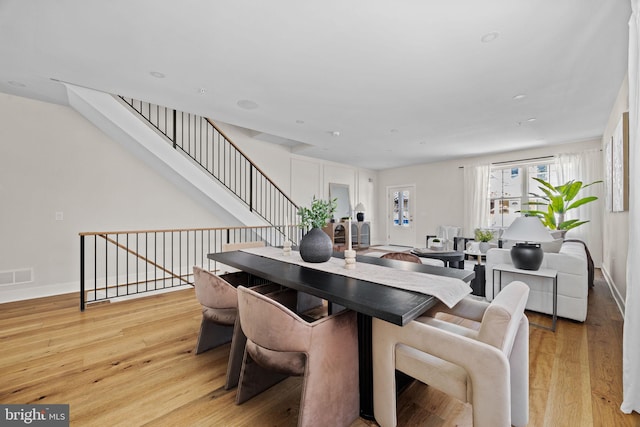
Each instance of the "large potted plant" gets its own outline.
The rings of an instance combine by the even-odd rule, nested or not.
[[[532,201],[525,204],[531,206],[537,206],[539,209],[521,210],[520,212],[532,216],[538,216],[544,225],[551,230],[561,230],[566,231],[577,227],[589,221],[585,220],[575,219],[565,220],[565,215],[567,211],[597,200],[597,196],[590,196],[577,198],[580,191],[592,185],[603,182],[599,180],[586,185],[581,181],[571,180],[562,185],[554,186],[542,179],[533,177],[541,185],[538,187],[543,194],[531,193],[529,194],[536,198],[542,199],[542,201]]]
[[[333,215],[336,209],[337,203],[337,199],[325,201],[320,199],[314,197],[310,208],[304,207],[299,207],[298,214],[301,217],[300,222],[300,227],[307,228],[311,228],[303,237],[300,243],[299,249],[302,259],[307,262],[313,262],[315,263],[329,261],[333,252],[332,240],[322,229]]]

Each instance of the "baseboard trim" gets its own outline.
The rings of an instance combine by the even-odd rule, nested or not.
[[[612,296],[618,307],[623,318],[624,318],[625,314],[625,302],[614,284],[613,280],[611,276],[605,267],[601,265],[601,269],[604,278],[608,286]]]

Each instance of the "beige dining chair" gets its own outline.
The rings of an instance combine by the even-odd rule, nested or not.
[[[396,369],[461,401],[472,403],[473,427],[490,427],[525,426],[528,422],[529,324],[524,311],[529,292],[528,286],[521,282],[512,282],[504,288],[490,304],[469,298],[464,299],[451,309],[441,304],[419,318],[402,327],[374,318],[372,327],[373,362],[374,413],[377,422],[383,427],[396,426]],[[434,317],[437,312],[444,312],[481,323],[479,330],[470,329]]]
[[[195,294],[202,307],[202,317],[195,350],[196,355],[217,347],[231,341],[231,346],[228,364],[225,388],[229,389],[237,385],[246,339],[239,326],[237,296],[237,289],[224,279],[199,267],[193,266]],[[254,287],[258,292],[271,294],[279,292],[282,287],[272,284],[267,284]]]
[[[241,404],[289,376],[304,376],[298,418],[298,426],[348,426],[359,417],[359,392],[358,345],[356,313],[350,310],[345,310],[309,323],[282,304],[241,285],[238,289],[238,301],[240,322],[247,339],[241,374],[235,402]]]
[[[411,253],[405,252],[390,252],[384,254],[379,258],[398,260],[410,262],[421,264],[422,262],[418,256]]]
[[[442,260],[426,258],[421,258],[414,254],[406,252],[391,252],[383,255],[379,258],[399,260],[429,265],[442,267],[446,266]]]

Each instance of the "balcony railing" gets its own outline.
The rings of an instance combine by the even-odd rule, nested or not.
[[[257,166],[210,120],[204,117],[129,98],[120,97],[125,103],[166,137],[173,147],[188,156],[246,204],[249,209],[260,216],[272,225],[297,223],[297,205]]]
[[[219,271],[221,267],[207,258],[207,254],[222,251],[225,244],[264,241],[266,245],[282,246],[285,235],[293,241],[298,241],[302,231],[291,225],[285,226],[236,227],[224,228],[204,228],[80,233],[80,265],[81,311],[89,303],[159,291],[191,285],[193,281],[192,269],[194,265],[213,271]]]

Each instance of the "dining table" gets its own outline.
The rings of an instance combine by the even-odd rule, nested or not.
[[[372,320],[373,316],[400,326],[404,326],[435,305],[438,301],[433,295],[399,288],[380,283],[375,274],[365,278],[351,276],[319,269],[312,265],[288,262],[251,252],[259,250],[239,250],[237,251],[210,253],[206,256],[213,261],[243,271],[251,276],[255,276],[286,287],[315,296],[356,312],[358,321],[358,329],[360,408],[361,417],[374,420],[373,405]],[[474,272],[470,271],[380,258],[364,255],[356,255],[356,264],[370,264],[393,269],[384,272],[399,275],[420,273],[428,275],[429,280],[442,281],[453,279],[468,283],[474,278]],[[344,253],[334,251],[332,259],[344,258]]]

